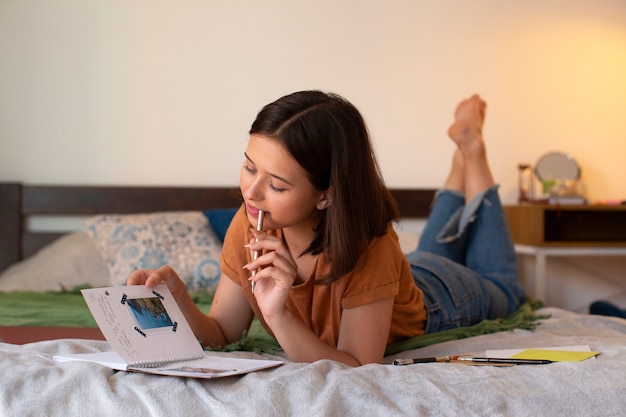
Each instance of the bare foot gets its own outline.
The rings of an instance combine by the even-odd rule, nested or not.
[[[482,129],[485,116],[486,104],[477,94],[460,102],[455,112],[455,120],[448,130],[449,136],[457,145],[453,161],[453,167],[446,185],[458,190],[459,177],[463,177],[463,191],[465,195],[466,201],[470,201],[476,194],[494,185],[494,181],[487,160],[485,144],[483,140]],[[462,175],[458,173],[462,170]]]
[[[479,148],[483,148],[482,137],[482,129],[485,117],[486,103],[478,95],[474,95],[460,102],[455,112],[455,120],[449,128],[448,133],[450,137],[457,145],[461,152],[465,155],[469,148],[475,148],[477,144]]]

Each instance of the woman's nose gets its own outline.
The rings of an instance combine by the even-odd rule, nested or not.
[[[262,182],[260,178],[256,178],[252,181],[251,181],[243,192],[246,199],[254,201],[258,201],[262,199],[262,186],[261,188]]]

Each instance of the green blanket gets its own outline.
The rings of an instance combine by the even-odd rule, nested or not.
[[[70,291],[60,292],[18,292],[0,293],[0,326],[44,326],[93,327],[97,326],[78,289]],[[518,328],[531,330],[535,328],[539,320],[548,317],[535,314],[535,310],[543,305],[539,302],[526,301],[515,313],[505,319],[487,320],[475,325],[415,337],[392,344],[387,347],[386,355],[396,354],[402,351],[423,347],[441,342],[465,338],[478,335],[511,330]],[[243,336],[241,340],[225,347],[224,351],[252,351],[260,353],[274,353],[280,350],[280,346],[263,328],[256,319],[249,330]],[[202,311],[208,312],[213,296],[205,292],[192,293],[193,299]]]
[[[0,293],[0,325],[11,326],[50,326],[73,327],[98,327],[86,304],[79,289],[60,292],[16,292]],[[193,294],[195,302],[203,311],[208,312],[212,299],[211,295],[204,293]]]

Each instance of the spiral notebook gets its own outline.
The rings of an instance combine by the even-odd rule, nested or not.
[[[160,285],[153,288],[142,286],[121,286],[81,290],[83,297],[103,334],[114,351],[80,354],[54,355],[54,360],[58,362],[77,361],[95,362],[113,369],[157,374],[203,378],[213,378],[245,373],[280,365],[283,361],[235,358],[229,356],[209,355],[203,350],[166,285]]]

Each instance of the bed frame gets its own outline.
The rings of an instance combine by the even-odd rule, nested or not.
[[[0,182],[0,270],[31,255],[45,245],[60,237],[63,233],[45,233],[28,230],[28,219],[32,216],[74,216],[119,213],[137,213],[158,211],[199,210],[235,207],[240,204],[241,198],[237,187],[190,187],[126,186],[71,186],[35,185]],[[397,202],[403,218],[427,218],[435,189],[390,189]]]

